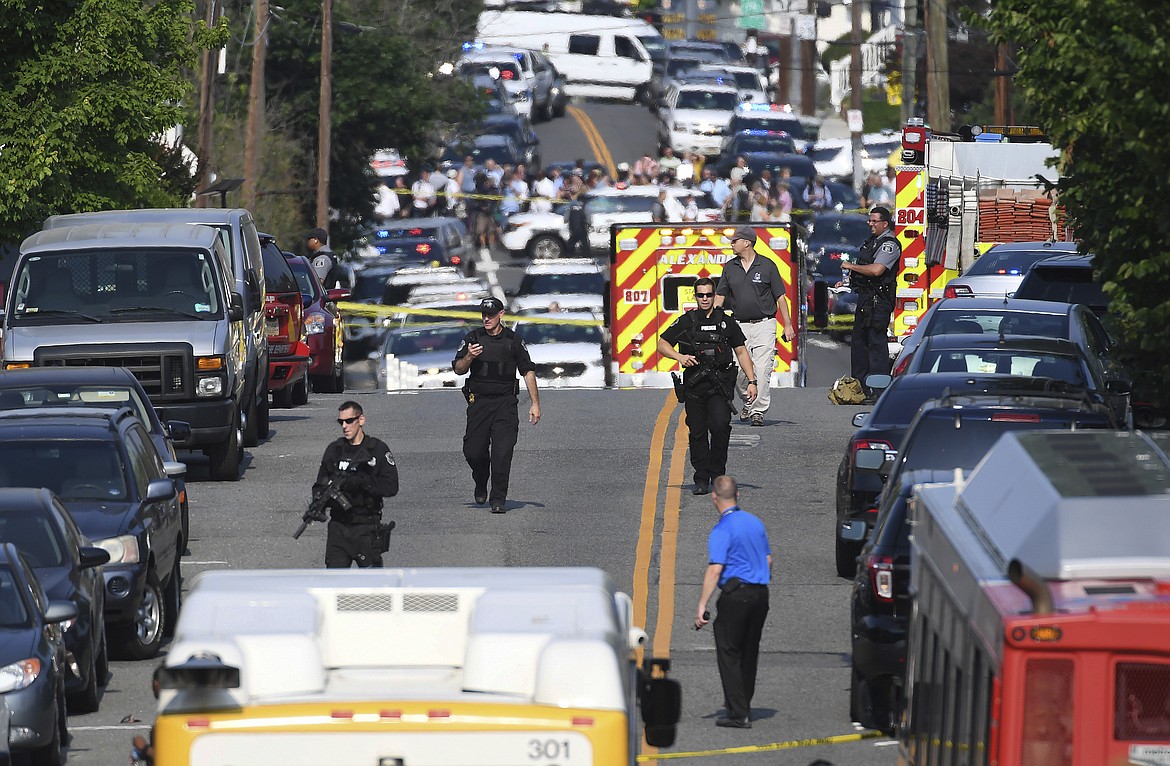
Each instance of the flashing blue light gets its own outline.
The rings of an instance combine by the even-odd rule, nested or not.
[[[463,51],[478,51],[483,50],[484,46],[483,42],[475,41],[477,42],[464,42],[461,47]]]
[[[375,231],[375,237],[379,239],[384,239],[390,237],[390,230],[385,229]]]
[[[386,254],[388,249],[384,246],[375,246],[375,250],[380,254]]]

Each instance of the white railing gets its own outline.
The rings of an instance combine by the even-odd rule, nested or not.
[[[861,46],[862,87],[880,86],[885,82],[885,76],[882,72],[890,46],[894,45],[901,30],[894,26],[887,26],[870,36]],[[850,80],[851,55],[830,63],[830,101],[834,111],[838,111],[851,93]]]

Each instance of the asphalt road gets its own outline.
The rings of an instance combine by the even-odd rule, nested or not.
[[[698,753],[717,748],[756,746],[760,751],[731,755],[694,755],[687,764],[803,765],[818,757],[840,764],[888,764],[896,759],[888,740],[789,748],[775,744],[854,733],[848,714],[849,656],[848,583],[835,577],[833,559],[833,480],[855,409],[830,405],[824,388],[846,368],[848,358],[842,347],[817,337],[809,340],[809,387],[776,390],[765,428],[734,427],[729,469],[740,480],[742,504],[765,520],[777,558],[771,612],[764,638],[752,731],[715,728],[722,701],[710,629],[695,632],[690,625],[705,563],[705,540],[715,516],[709,497],[692,497],[681,408],[663,390],[549,391],[542,396],[544,418],[538,426],[521,425],[508,513],[500,517],[472,504],[470,474],[462,457],[463,401],[454,390],[389,395],[370,390],[366,363],[350,365],[350,395],[312,395],[306,407],[272,411],[272,438],[247,453],[244,476],[239,483],[212,483],[202,455],[188,455],[192,537],[183,569],[185,580],[217,568],[321,567],[325,529],[316,524],[298,541],[292,540],[325,444],[339,432],[334,420],[339,403],[352,396],[366,408],[369,432],[390,443],[402,476],[402,493],[387,503],[388,516],[399,522],[386,563],[391,566],[508,566],[585,565],[601,567],[643,606],[654,653],[669,655],[684,689],[684,716],[674,752]],[[149,685],[155,662],[114,662],[99,713],[71,717],[70,763],[125,764],[132,734],[147,733],[155,711]],[[612,156],[632,159],[653,147],[653,122],[645,109],[608,104],[584,104]],[[567,117],[539,127],[547,160],[594,156],[580,124]],[[656,424],[661,424],[661,470],[648,476]],[[499,271],[501,285],[518,283],[520,268],[504,264]],[[641,529],[653,530],[653,536],[639,539]]]

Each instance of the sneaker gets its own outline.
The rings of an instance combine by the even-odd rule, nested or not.
[[[739,419],[741,422],[745,422],[749,420],[750,415],[750,411],[749,407],[745,405],[741,410],[739,414]]]
[[[750,720],[746,718],[742,719],[724,718],[718,718],[716,721],[716,726],[730,728],[751,729],[752,725]]]
[[[694,485],[692,494],[697,496],[709,494],[710,490],[708,480],[697,480]]]
[[[764,418],[762,413],[751,413],[751,426],[756,427],[764,426],[765,423]]]

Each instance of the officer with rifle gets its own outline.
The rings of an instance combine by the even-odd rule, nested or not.
[[[353,562],[361,568],[382,566],[382,554],[388,550],[390,534],[395,522],[381,523],[383,498],[396,495],[399,487],[398,473],[392,453],[384,442],[364,432],[365,417],[361,406],[352,400],[340,404],[337,421],[344,436],[327,445],[313,490],[313,501],[294,537],[298,537],[308,522],[325,520],[325,511],[329,511],[325,560],[326,568],[349,568]]]
[[[888,327],[895,304],[896,280],[902,249],[891,228],[892,217],[889,208],[876,206],[869,211],[868,220],[872,235],[861,245],[856,263],[843,262],[841,266],[858,296],[851,341],[851,375],[863,384],[869,374],[889,374],[891,367],[888,342]],[[873,392],[866,386],[867,395],[873,397]]]
[[[746,347],[746,338],[738,324],[719,307],[714,306],[715,286],[712,279],[703,276],[693,284],[698,308],[687,312],[670,326],[658,339],[657,350],[664,357],[678,361],[684,369],[681,382],[675,375],[676,393],[685,406],[686,420],[689,431],[690,457],[694,473],[694,495],[704,495],[710,492],[710,483],[715,477],[726,474],[726,463],[731,430],[732,400],[737,371],[734,363],[737,359],[747,379],[747,400],[754,400],[757,395],[757,383],[751,358]]]

